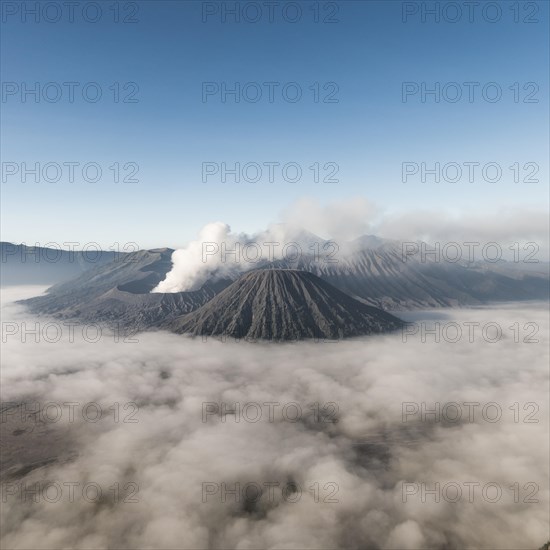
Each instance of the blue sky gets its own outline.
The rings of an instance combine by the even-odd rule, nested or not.
[[[69,182],[67,168],[58,182],[22,180],[20,173],[5,176],[2,186],[2,239],[26,243],[75,241],[109,243],[135,241],[142,247],[177,246],[194,237],[201,225],[218,220],[229,223],[234,230],[253,232],[274,221],[287,205],[306,195],[324,203],[361,196],[392,212],[421,208],[457,212],[489,212],[498,207],[548,207],[548,86],[549,48],[548,2],[533,2],[518,5],[520,22],[514,22],[514,2],[499,2],[502,12],[499,22],[486,21],[481,1],[470,23],[465,12],[457,23],[421,19],[421,3],[404,3],[420,10],[403,21],[403,1],[318,3],[322,19],[337,6],[336,23],[314,22],[313,2],[299,2],[303,16],[291,24],[276,7],[272,24],[264,7],[259,22],[222,20],[222,9],[235,3],[171,1],[137,2],[136,23],[114,23],[113,2],[99,2],[103,12],[97,23],[86,21],[77,6],[72,23],[64,11],[60,22],[34,21],[32,13],[22,22],[20,1],[3,13],[1,45],[2,109],[2,161],[16,166],[64,162],[97,163],[104,173],[97,183],[84,181],[77,166],[74,183]],[[491,183],[478,176],[474,182],[421,182],[418,176],[402,181],[402,162],[433,163],[496,162],[504,169],[501,181]],[[202,182],[202,162],[298,163],[304,172],[300,181],[291,183],[277,175],[274,182],[267,181],[267,167],[260,182],[221,182],[218,175]],[[402,83],[457,83],[478,82],[473,101],[420,101],[420,93],[402,100]],[[229,95],[225,104],[217,93],[202,101],[203,82],[234,84],[257,83],[265,91],[260,102],[237,102]],[[35,82],[61,85],[62,95],[57,102],[22,100],[21,85],[34,86]],[[139,166],[136,183],[115,183],[109,165],[133,162]],[[536,162],[538,182],[514,183],[509,165]],[[309,165],[338,163],[337,183],[315,183]],[[113,83],[138,85],[134,103],[114,102]],[[288,82],[298,82],[304,96],[295,104],[283,99],[280,90]],[[94,103],[82,100],[81,90],[87,82],[96,82],[102,90],[102,99]],[[328,82],[337,83],[336,103],[314,102],[311,86],[319,82],[321,98],[335,87]],[[492,81],[502,89],[502,100],[492,103],[483,99],[481,88]],[[264,82],[276,82],[274,101],[269,103]],[[79,82],[72,104],[64,82]],[[120,2],[120,17],[129,16],[132,3]],[[519,102],[509,87],[518,82]],[[219,10],[203,21],[203,10]],[[530,92],[537,103],[522,102]],[[121,89],[120,100],[135,88]]]

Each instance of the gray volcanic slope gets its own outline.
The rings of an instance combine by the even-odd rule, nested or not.
[[[202,288],[196,291],[165,294],[149,292],[165,277],[171,266],[172,249],[157,249],[148,251],[141,251],[129,254],[118,261],[89,270],[76,279],[50,287],[45,295],[20,301],[35,313],[44,314],[64,319],[77,319],[82,322],[96,323],[100,322],[115,326],[120,330],[129,333],[154,327],[198,308],[230,283],[222,280],[205,284]]]
[[[239,338],[275,340],[296,340],[308,338],[328,338],[333,339],[384,332],[398,329],[404,324],[401,320],[386,312],[359,302],[311,273],[293,270],[277,269],[263,269],[247,273],[197,310],[171,322],[168,327],[175,332],[197,335],[223,335]]]
[[[549,298],[548,264],[531,264],[539,270],[529,269],[530,264],[515,264],[511,262],[490,263],[486,262],[462,263],[423,261],[416,255],[403,260],[400,245],[387,240],[383,245],[359,250],[351,254],[338,254],[336,263],[329,263],[311,256],[302,256],[293,262],[281,260],[272,263],[273,267],[297,269],[311,272],[350,295],[370,305],[388,310],[465,306],[501,301],[538,300]]]

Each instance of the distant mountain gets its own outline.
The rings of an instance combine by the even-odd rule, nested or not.
[[[549,296],[549,284],[548,263],[522,264],[502,261],[494,263],[480,261],[471,263],[467,262],[434,261],[430,256],[424,257],[417,253],[403,257],[402,243],[371,236],[365,236],[342,247],[329,262],[327,258],[302,255],[294,261],[281,260],[271,263],[272,267],[297,269],[313,273],[350,295],[368,304],[388,310],[466,306],[498,301],[547,300]]]
[[[200,335],[219,336],[223,335],[238,338],[270,340],[298,340],[308,338],[326,338],[331,339],[380,333],[398,329],[403,325],[402,321],[390,314],[357,301],[311,273],[293,270],[275,269],[262,269],[245,274],[211,300],[194,312],[176,319],[167,325],[173,332]]]
[[[0,270],[0,286],[35,284],[53,284],[75,278],[86,270],[118,260],[122,261],[126,254],[113,251],[100,251],[91,248],[87,251],[71,251],[54,248],[27,246],[23,244],[15,244],[7,242],[0,242],[0,253],[1,257]]]

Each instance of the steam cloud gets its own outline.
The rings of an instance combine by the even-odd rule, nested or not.
[[[162,332],[138,335],[139,343],[117,343],[106,337],[94,345],[77,339],[74,343],[22,342],[17,337],[8,338],[3,348],[2,401],[98,402],[105,411],[114,403],[138,403],[137,423],[114,422],[111,414],[95,423],[62,421],[8,435],[1,450],[5,459],[15,453],[20,462],[4,473],[3,482],[94,482],[106,487],[131,482],[138,484],[137,503],[112,502],[107,498],[97,501],[29,502],[10,495],[1,506],[2,547],[18,549],[39,548],[289,548],[539,548],[548,538],[548,321],[546,307],[532,305],[433,313],[443,322],[498,322],[505,334],[497,343],[463,338],[455,344],[411,337],[405,344],[399,334],[332,343],[258,344],[194,340]],[[502,408],[502,420],[491,424],[477,414],[473,422],[402,421],[402,402],[453,402],[497,402]],[[202,484],[288,482],[299,483],[304,494],[296,504],[264,494],[257,503],[219,499],[219,493],[203,503]],[[272,423],[264,416],[256,423],[213,415],[203,422],[203,402],[232,403],[297,402],[305,415],[296,423],[277,416]],[[468,503],[466,490],[458,503],[411,496],[403,503],[403,482],[434,484],[473,482],[500,484],[503,498],[493,504],[478,496]],[[337,423],[317,422],[305,413],[310,403],[337,403]],[[535,321],[539,326],[538,343],[515,342],[510,326]],[[516,423],[510,406],[517,402],[522,420],[524,403],[538,403],[537,423]],[[523,503],[526,482],[538,484],[537,503]],[[323,502],[325,483],[337,483],[336,503]],[[25,320],[25,312],[11,306],[4,310],[4,319]],[[322,496],[317,503],[308,487],[319,482]],[[510,486],[519,482],[520,502],[515,503]]]
[[[200,232],[198,240],[191,242],[186,248],[174,251],[172,257],[173,269],[167,273],[166,278],[154,288],[152,292],[176,292],[193,289],[198,284],[202,284],[211,274],[217,270],[222,260],[206,264],[203,260],[203,243],[219,243],[224,242],[228,244],[228,248],[237,241],[238,237],[231,234],[229,225],[219,222],[207,224]]]
[[[492,215],[471,213],[452,216],[446,213],[428,211],[386,212],[363,198],[334,202],[324,206],[314,199],[303,198],[290,206],[281,215],[283,223],[270,225],[265,231],[251,235],[232,232],[229,226],[221,222],[207,224],[200,232],[197,239],[188,244],[185,248],[176,250],[172,257],[173,267],[164,280],[157,285],[152,292],[179,292],[199,289],[212,275],[232,278],[259,265],[260,260],[289,259],[302,255],[330,253],[330,248],[323,249],[323,239],[335,241],[341,255],[354,250],[353,240],[365,234],[374,234],[380,237],[404,241],[449,242],[494,242],[501,243],[505,253],[511,244],[517,242],[522,246],[528,242],[535,242],[538,248],[536,257],[547,262],[548,238],[549,230],[547,213],[539,210],[519,209],[512,211],[498,211]],[[302,233],[301,228],[314,234],[309,236]]]
[[[272,224],[266,231],[253,235],[233,233],[228,225],[221,222],[206,224],[200,232],[197,240],[190,242],[186,248],[177,250],[172,255],[173,268],[164,279],[151,292],[177,292],[199,289],[211,276],[232,278],[264,262],[282,259],[295,259],[308,254],[328,254],[332,250],[321,248],[325,241],[314,236],[310,237],[292,224]]]

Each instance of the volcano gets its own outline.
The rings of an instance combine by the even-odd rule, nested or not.
[[[380,309],[363,304],[309,272],[287,269],[262,269],[246,273],[197,310],[173,320],[167,328],[175,332],[196,335],[227,336],[252,340],[297,340],[313,338],[334,339],[387,332],[400,328],[404,324],[400,319]]]

